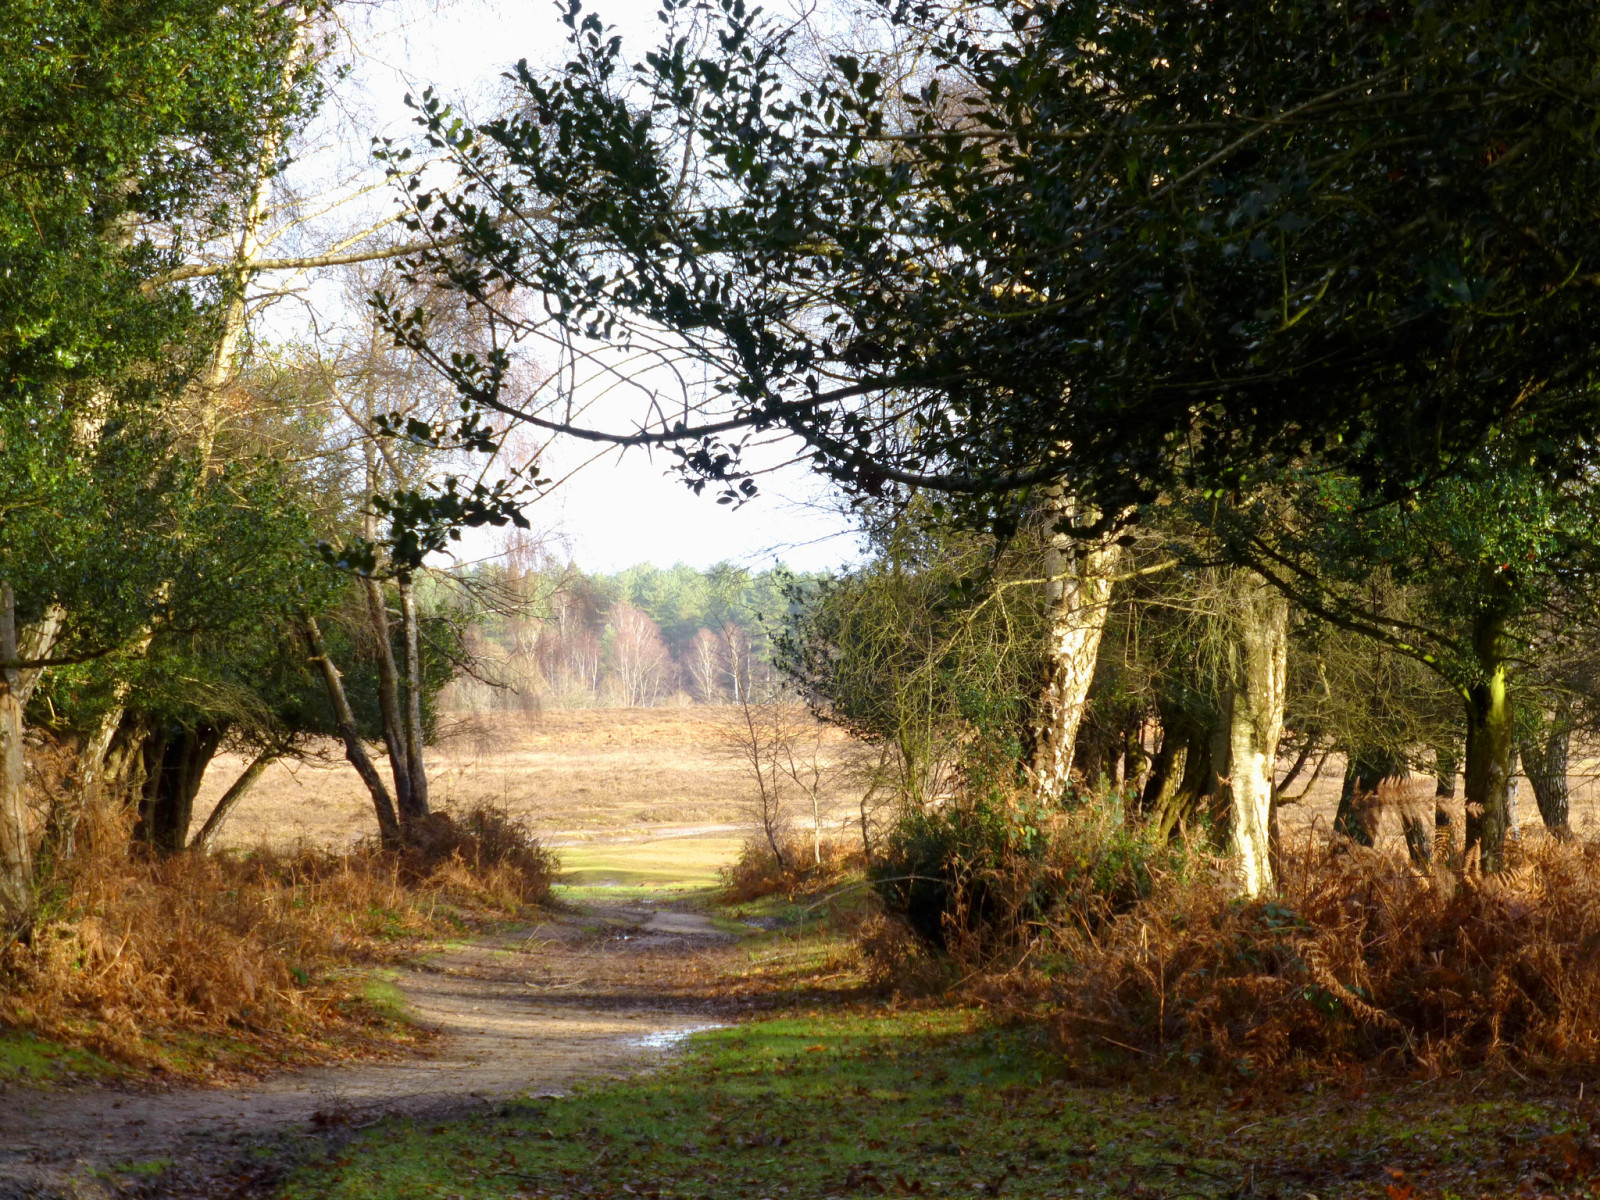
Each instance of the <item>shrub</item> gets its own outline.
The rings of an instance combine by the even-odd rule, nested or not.
[[[1050,923],[1063,921],[1090,930],[1152,892],[1157,876],[1184,868],[1188,851],[1171,845],[1125,817],[1120,799],[1114,795],[1085,800],[1065,810],[1046,810],[1024,799],[970,800],[906,814],[889,836],[875,873],[883,903],[932,946],[947,950],[973,967],[1029,945]]]
[[[745,841],[735,862],[721,870],[724,900],[735,903],[748,901],[779,893],[790,896],[816,894],[836,884],[847,871],[863,864],[860,848],[852,841],[825,838],[820,842],[821,862],[817,862],[817,847],[811,837],[791,833],[780,840],[781,862],[764,836],[751,836]]]
[[[29,941],[0,946],[0,1023],[137,1064],[161,1059],[163,1037],[194,1032],[228,1032],[242,1060],[268,1050],[274,1060],[365,1036],[371,1014],[357,1002],[361,984],[335,968],[348,964],[399,962],[422,940],[459,927],[464,910],[509,913],[546,896],[556,862],[526,831],[492,809],[432,818],[418,844],[398,855],[364,844],[342,855],[305,847],[287,853],[181,854],[159,861],[127,856],[125,829],[94,836],[67,873],[53,881]]]
[[[1514,1062],[1526,1065],[1600,1063],[1600,856],[1593,850],[1530,837],[1511,870],[1493,877],[1418,874],[1401,859],[1363,850],[1305,848],[1284,868],[1277,897],[1244,902],[1223,869],[1159,879],[1153,894],[1091,935],[1058,925],[1038,970],[985,987],[991,1002],[1047,1019],[1075,1061],[1129,1047],[1144,1056],[1228,1072],[1327,1070],[1355,1060],[1436,1071],[1472,1064]]]

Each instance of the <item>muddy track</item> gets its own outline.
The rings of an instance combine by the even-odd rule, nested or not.
[[[663,996],[652,985],[652,963],[704,957],[711,966],[732,939],[699,913],[597,905],[438,954],[400,973],[396,981],[413,1019],[442,1035],[433,1055],[404,1061],[319,1068],[288,1073],[244,1086],[150,1090],[98,1087],[44,1091],[12,1088],[0,1096],[0,1199],[133,1195],[217,1197],[261,1195],[289,1164],[383,1117],[397,1115],[442,1120],[523,1095],[557,1094],[581,1080],[609,1077],[656,1064],[689,1032],[718,1022],[705,1003]]]

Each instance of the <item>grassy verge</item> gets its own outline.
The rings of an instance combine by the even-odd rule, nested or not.
[[[90,1051],[38,1037],[29,1031],[12,1031],[0,1035],[0,1083],[15,1084],[61,1083],[88,1079],[105,1080],[126,1073],[126,1068]]]
[[[396,1200],[441,1195],[463,1198],[731,1198],[908,1195],[1059,1197],[1118,1195],[1213,1197],[1268,1196],[1472,1197],[1507,1194],[1519,1184],[1552,1190],[1583,1177],[1594,1163],[1585,1114],[1527,1095],[1470,1096],[1468,1086],[1407,1085],[1369,1094],[1352,1087],[1270,1094],[1211,1087],[1193,1090],[1160,1079],[1150,1086],[1091,1087],[1055,1076],[1060,1062],[1026,1034],[988,1028],[971,1012],[947,1010],[870,1015],[838,1013],[762,1022],[699,1036],[684,1060],[664,1072],[554,1100],[529,1101],[449,1125],[380,1127],[345,1148],[337,1158],[303,1170],[285,1186],[284,1200]]]

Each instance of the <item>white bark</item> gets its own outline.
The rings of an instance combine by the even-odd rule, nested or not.
[[[22,705],[19,701],[20,671],[12,666],[0,670],[0,914],[8,925],[25,922],[32,910],[32,860],[27,817]],[[0,583],[0,658],[8,663],[18,661],[18,649],[14,594],[10,583]]]
[[[1112,587],[1110,578],[1119,550],[1112,541],[1083,542],[1066,532],[1052,530],[1045,556],[1049,620],[1045,679],[1034,718],[1032,774],[1036,795],[1047,803],[1061,798],[1068,784],[1077,731],[1081,722],[1107,616]],[[1048,504],[1045,515],[1054,524],[1071,519],[1072,501],[1058,493]]]
[[[1238,573],[1233,593],[1235,635],[1229,642],[1224,698],[1227,721],[1227,762],[1216,765],[1228,805],[1232,849],[1238,858],[1240,886],[1245,895],[1253,897],[1273,890],[1269,835],[1276,752],[1282,730],[1286,684],[1288,605],[1283,596],[1253,573]]]

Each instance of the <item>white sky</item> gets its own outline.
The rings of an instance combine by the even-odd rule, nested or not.
[[[528,514],[537,529],[551,531],[584,569],[609,571],[644,561],[666,566],[681,562],[703,567],[724,560],[759,567],[781,561],[801,571],[831,568],[859,557],[859,539],[822,482],[802,467],[790,467],[761,477],[761,495],[736,509],[716,503],[710,492],[697,497],[670,471],[672,456],[631,451],[592,462],[534,505]],[[350,170],[360,169],[364,145],[349,146],[352,123],[371,134],[409,143],[415,130],[402,98],[430,87],[463,110],[486,116],[492,95],[505,87],[499,76],[525,56],[533,66],[557,66],[565,59],[567,30],[554,3],[542,0],[390,0],[367,9],[348,10],[362,54],[350,78],[338,84],[320,135],[314,129],[311,141],[323,147],[309,159],[305,170],[328,172],[341,156]],[[619,28],[634,55],[658,39],[657,0],[600,0],[585,6]],[[561,477],[590,452],[558,445],[544,459],[545,476]],[[493,538],[475,536],[463,549],[463,559],[490,554]],[[775,462],[793,455],[794,449],[772,448],[764,461]],[[379,206],[390,202],[380,191],[374,198]]]

